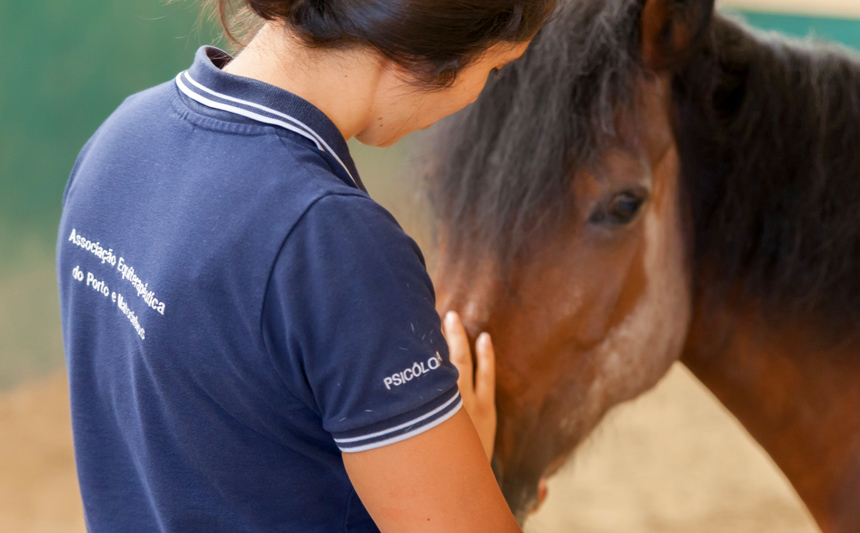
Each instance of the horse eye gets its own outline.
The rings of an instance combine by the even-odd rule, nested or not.
[[[624,192],[613,197],[608,206],[601,206],[590,218],[591,223],[599,224],[620,225],[628,224],[634,220],[638,214],[644,202],[644,197],[630,192]]]
[[[632,221],[638,213],[645,199],[630,193],[622,193],[615,197],[610,204],[608,208],[608,214],[611,222],[619,224],[626,224]]]

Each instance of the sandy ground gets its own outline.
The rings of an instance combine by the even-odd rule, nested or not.
[[[0,531],[23,533],[68,533],[85,531],[81,506],[77,488],[71,439],[71,429],[65,376],[60,374],[47,379],[23,385],[0,397]]]
[[[576,532],[757,533],[811,533],[817,531],[792,490],[764,454],[683,367],[677,366],[653,392],[611,414],[564,472],[551,481],[549,498],[527,526],[528,533]],[[0,397],[0,531],[23,533],[68,533],[85,531],[75,477],[65,377],[60,374],[18,387]]]
[[[544,506],[529,525],[529,533],[568,531],[596,533],[622,532],[699,533],[811,533],[819,531],[794,492],[772,462],[736,421],[683,366],[677,363],[668,376],[650,393],[610,414],[565,470],[550,482],[549,496]]]

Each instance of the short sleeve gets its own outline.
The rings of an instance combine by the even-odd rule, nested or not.
[[[329,195],[314,203],[291,231],[274,265],[263,310],[263,334],[274,362],[290,390],[320,414],[323,426],[343,452],[358,452],[398,442],[428,430],[454,415],[462,404],[457,387],[457,371],[450,362],[435,304],[435,295],[419,248],[387,211],[366,196]]]

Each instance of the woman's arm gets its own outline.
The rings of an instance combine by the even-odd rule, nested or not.
[[[343,454],[344,464],[356,491],[378,527],[383,533],[420,532],[468,533],[475,532],[500,533],[520,531],[494,477],[480,440],[467,413],[462,410],[438,426],[412,438],[384,447],[352,454]]]
[[[452,361],[460,372],[459,386],[467,412],[461,411],[435,428],[402,442],[363,452],[343,455],[344,464],[358,495],[382,532],[477,532],[500,533],[520,531],[493,475],[487,458],[491,456],[496,427],[494,361],[492,344],[487,334],[479,337],[477,348],[477,370],[473,373],[472,357],[467,336],[457,316],[451,312],[445,317],[444,326]]]

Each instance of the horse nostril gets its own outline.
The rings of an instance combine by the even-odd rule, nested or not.
[[[546,498],[548,494],[548,489],[547,485],[546,478],[541,478],[538,484],[537,493],[536,499],[532,500],[531,506],[528,510],[528,515],[534,514],[540,509]]]
[[[541,478],[538,485],[538,502],[535,508],[535,512],[539,509],[545,500],[548,494],[548,488],[546,478]]]

